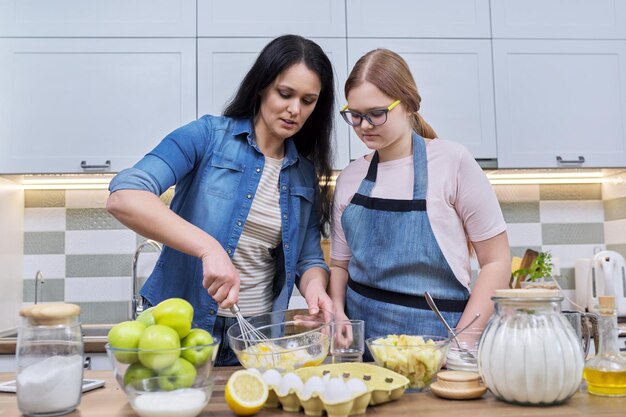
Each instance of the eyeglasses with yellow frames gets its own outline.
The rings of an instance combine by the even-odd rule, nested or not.
[[[345,121],[351,126],[357,126],[361,124],[363,119],[367,120],[367,122],[374,126],[379,126],[384,124],[387,120],[387,113],[402,102],[399,100],[395,100],[389,107],[382,109],[377,109],[371,110],[364,114],[349,110],[348,109],[348,104],[341,109],[340,113]]]

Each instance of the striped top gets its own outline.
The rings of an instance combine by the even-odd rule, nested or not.
[[[269,252],[281,242],[281,224],[279,198],[279,177],[283,159],[273,159],[265,156],[265,166],[245,224],[232,260],[240,275],[240,289],[238,305],[243,315],[248,316],[259,314],[271,311],[273,281],[276,270],[275,260]],[[234,317],[230,310],[220,308],[217,314],[221,316]]]

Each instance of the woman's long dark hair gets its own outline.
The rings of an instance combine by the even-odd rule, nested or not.
[[[325,236],[330,217],[330,197],[329,184],[332,171],[332,156],[331,135],[333,130],[334,92],[334,82],[333,69],[329,59],[320,46],[312,41],[297,35],[283,35],[273,40],[263,49],[253,65],[244,78],[234,98],[227,106],[223,114],[228,117],[253,119],[258,112],[261,102],[261,92],[276,79],[278,75],[293,65],[301,63],[318,75],[321,85],[321,91],[313,111],[303,126],[292,138],[299,153],[313,162],[320,180],[320,229]]]

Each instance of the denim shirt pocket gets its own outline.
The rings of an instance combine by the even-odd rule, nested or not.
[[[232,199],[237,190],[245,169],[245,165],[243,162],[231,159],[223,153],[215,151],[205,171],[206,190],[208,194],[227,199]]]
[[[298,186],[292,186],[290,190],[291,202],[294,212],[297,216],[300,228],[306,228],[315,198],[315,189],[310,187]]]

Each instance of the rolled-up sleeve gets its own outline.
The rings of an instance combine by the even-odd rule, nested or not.
[[[207,126],[211,119],[203,118],[176,129],[164,139],[150,152],[135,165],[118,173],[112,180],[109,186],[109,191],[113,192],[124,189],[145,190],[160,195],[173,185],[194,168],[195,164],[201,159],[210,143],[211,138],[210,131]]]

